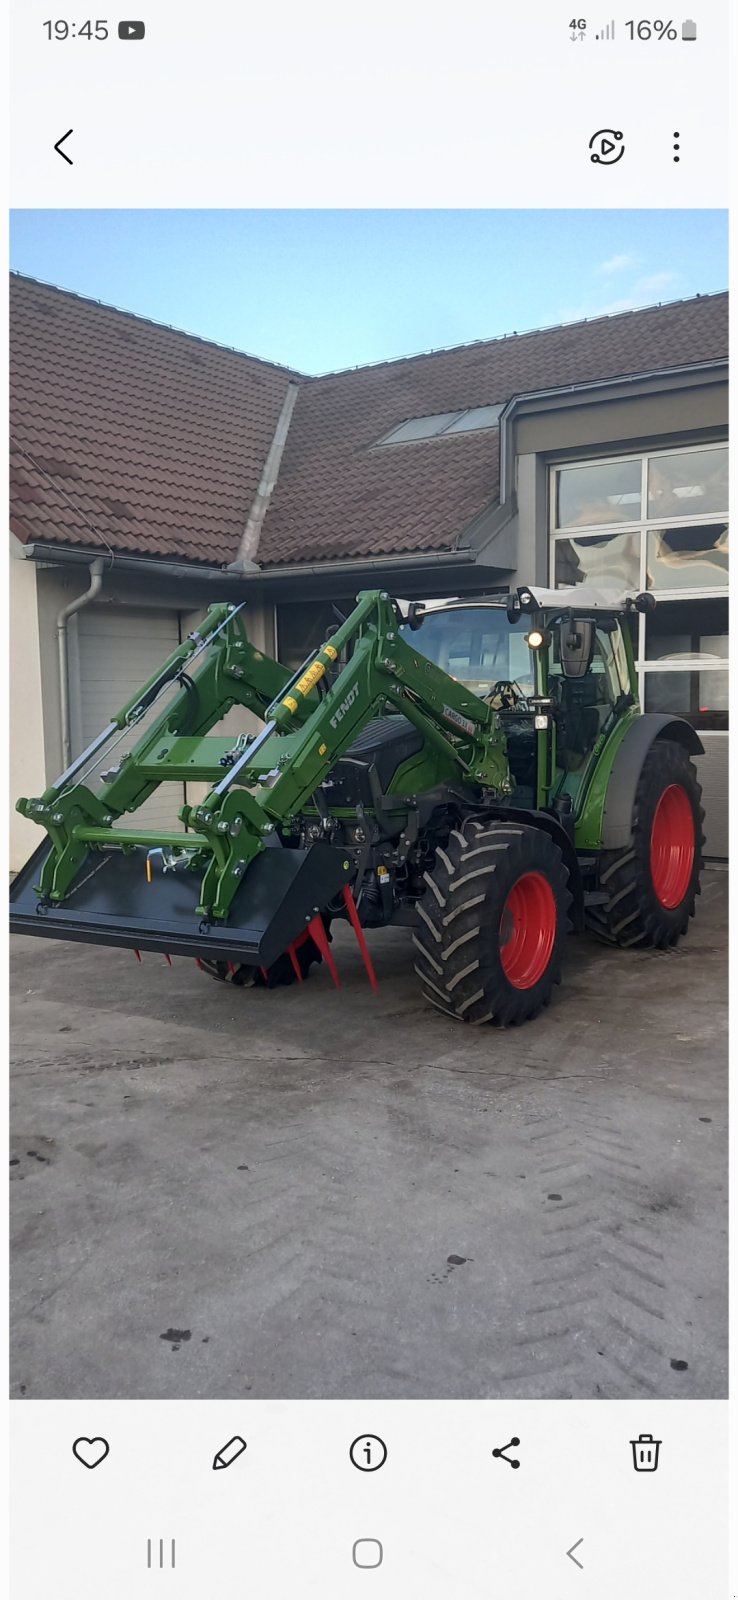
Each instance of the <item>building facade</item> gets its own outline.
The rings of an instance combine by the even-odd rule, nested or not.
[[[727,295],[715,295],[311,379],[13,274],[11,281],[11,671],[11,794],[40,792],[87,743],[216,598],[246,602],[251,635],[262,648],[297,666],[362,588],[383,587],[407,599],[480,594],[526,582],[567,585],[583,581],[653,591],[657,610],[638,619],[636,645],[642,705],[686,715],[701,734],[708,855],[727,855],[728,481]],[[10,850],[16,868],[38,841],[34,826],[15,816]],[[185,795],[161,790],[150,800],[151,814],[174,822]]]

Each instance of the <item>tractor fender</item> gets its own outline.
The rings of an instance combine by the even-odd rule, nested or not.
[[[572,897],[572,903],[569,914],[575,931],[580,932],[584,926],[584,896],[581,870],[575,845],[568,831],[553,813],[536,809],[520,808],[513,805],[487,806],[477,814],[504,822],[516,821],[528,827],[534,827],[546,832],[561,851],[564,864],[569,874],[569,887]]]
[[[607,787],[603,806],[601,848],[606,849],[623,849],[631,840],[633,809],[637,785],[646,756],[657,739],[668,739],[681,744],[691,755],[704,753],[704,746],[692,726],[684,719],[665,714],[645,713],[635,719],[624,736],[616,754]]]

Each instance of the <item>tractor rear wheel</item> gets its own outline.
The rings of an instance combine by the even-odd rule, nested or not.
[[[694,765],[683,746],[673,741],[657,739],[646,756],[635,793],[630,844],[622,850],[602,852],[597,886],[608,892],[607,904],[592,906],[587,913],[587,925],[600,939],[623,947],[642,946],[667,948],[686,933],[700,887],[703,845],[701,791]]]
[[[450,1016],[473,1025],[491,1021],[502,1027],[531,1019],[549,1001],[554,985],[560,982],[561,960],[571,898],[561,852],[548,834],[536,828],[476,818],[467,820],[461,829],[452,831],[445,847],[437,850],[433,871],[424,873],[427,889],[417,907],[418,927],[413,939],[418,955],[415,967],[429,1002]]]

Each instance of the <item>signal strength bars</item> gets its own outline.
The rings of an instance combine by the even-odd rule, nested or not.
[[[600,29],[595,35],[595,40],[610,40],[614,39],[615,33],[615,21],[613,20],[600,28]]]

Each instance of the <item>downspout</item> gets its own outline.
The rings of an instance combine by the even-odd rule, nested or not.
[[[71,761],[71,742],[68,673],[68,641],[67,624],[70,617],[78,612],[96,598],[101,589],[104,566],[104,558],[96,558],[89,567],[90,581],[88,589],[60,611],[56,620],[59,669],[59,693],[63,759],[63,769],[66,770]]]
[[[299,384],[291,380],[287,386],[282,407],[264,465],[260,482],[253,500],[239,545],[236,559],[228,565],[227,571],[253,570],[256,564],[262,527],[277,480],[282,457],[299,388]]]

